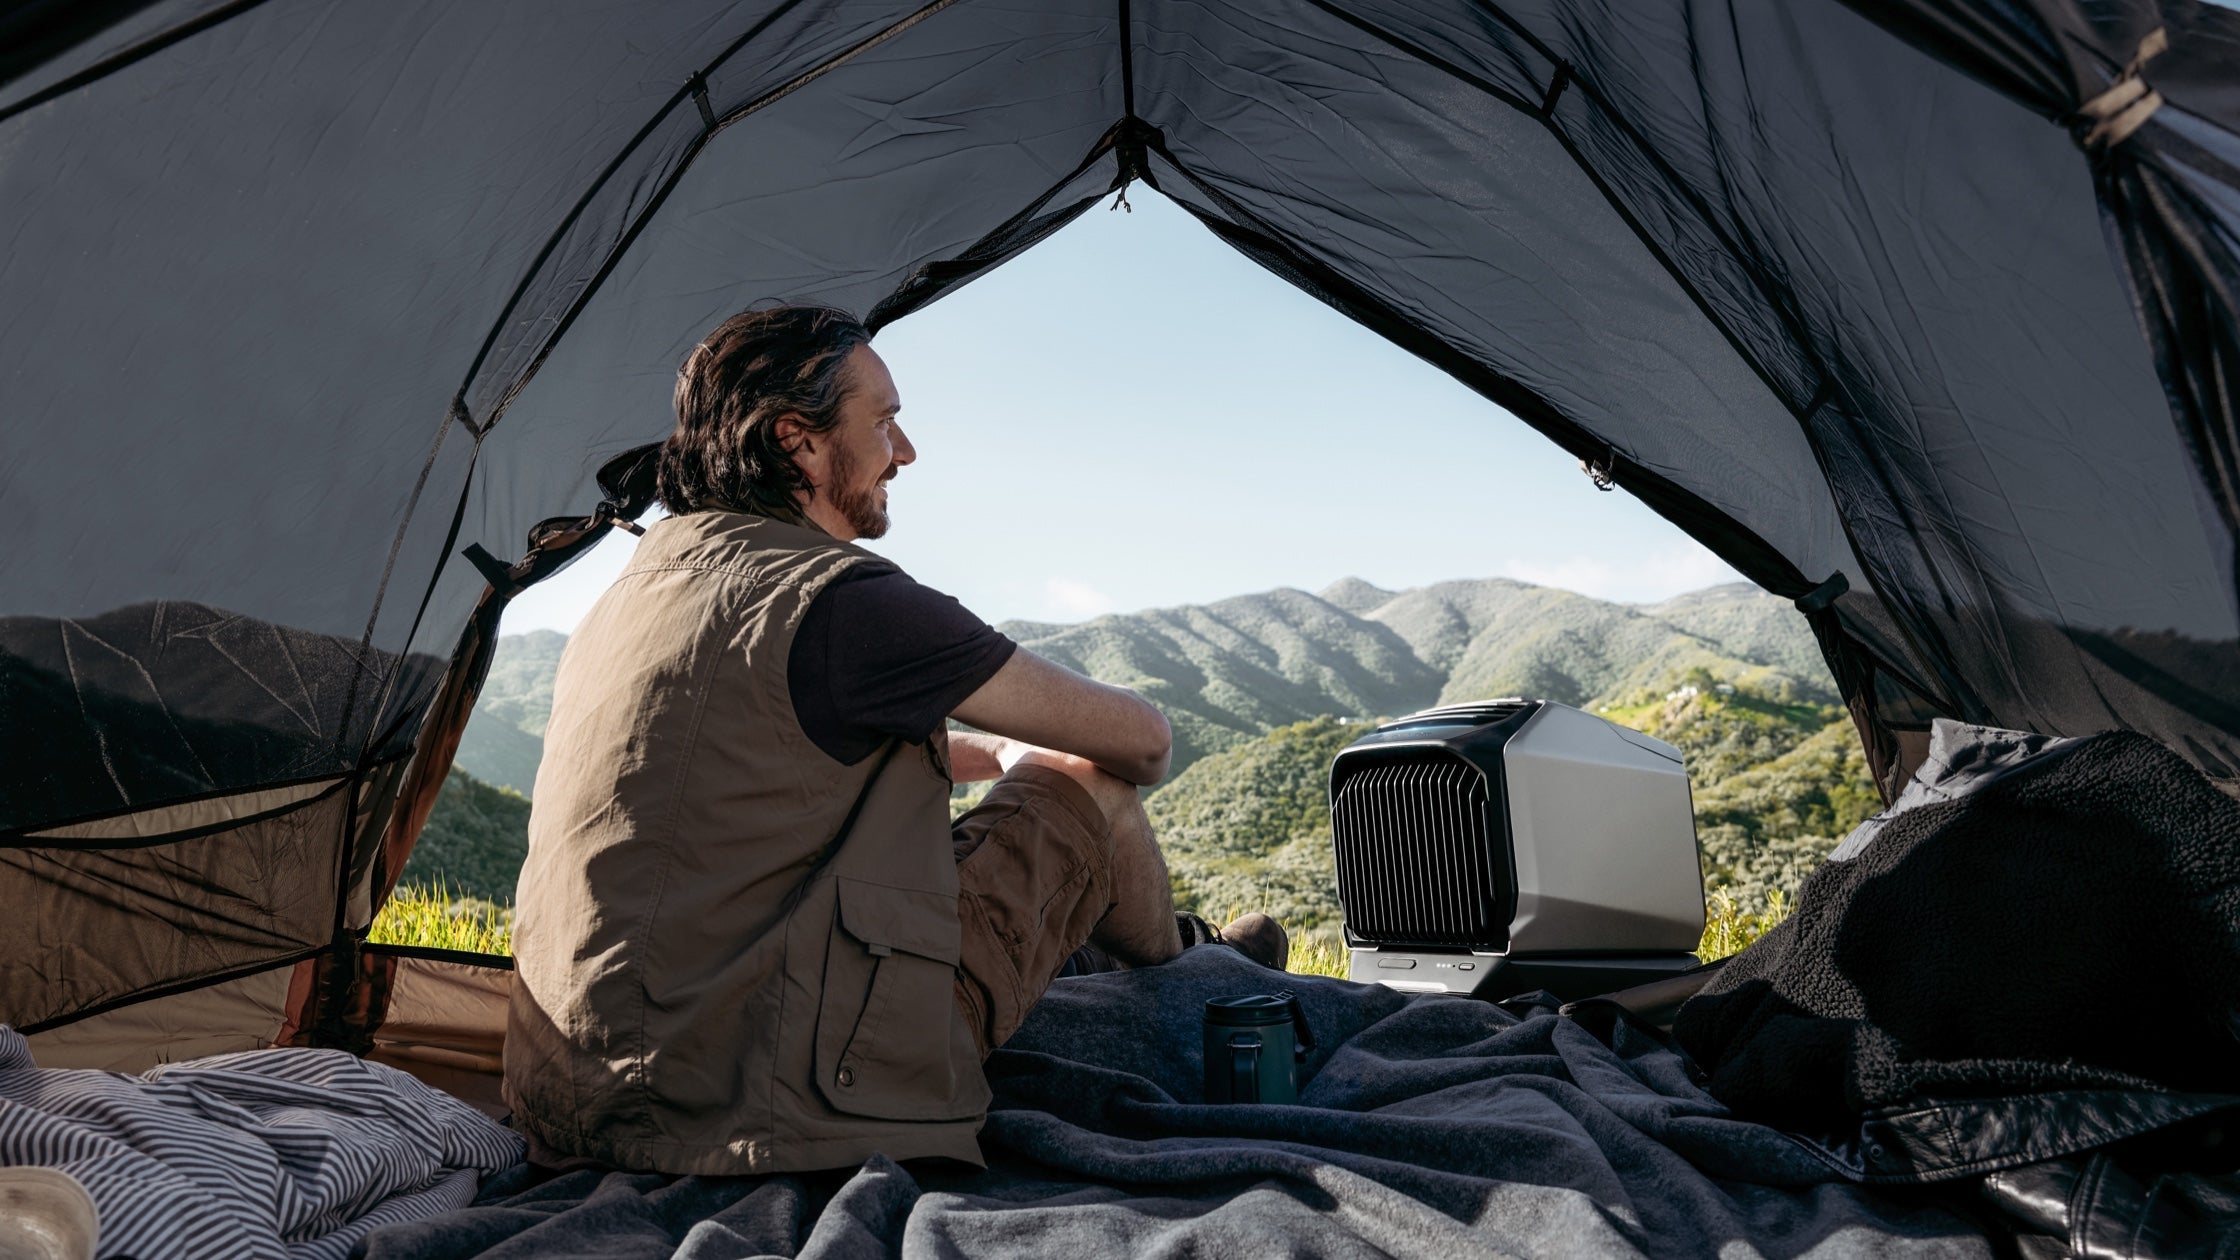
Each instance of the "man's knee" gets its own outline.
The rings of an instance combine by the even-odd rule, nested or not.
[[[1136,786],[1081,758],[1063,754],[1049,754],[1038,751],[1027,755],[1016,764],[1021,766],[1036,765],[1064,774],[1085,790],[1097,806],[1108,824],[1117,824],[1142,810]]]

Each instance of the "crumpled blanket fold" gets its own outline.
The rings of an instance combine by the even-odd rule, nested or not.
[[[97,1256],[160,1260],[337,1260],[378,1226],[421,1219],[464,1206],[476,1196],[480,1176],[519,1164],[525,1151],[519,1137],[465,1104],[401,1072],[337,1050],[281,1049],[233,1053],[161,1066],[139,1076],[95,1070],[38,1068],[22,1035],[0,1025],[0,1164],[53,1166],[74,1175],[91,1193],[101,1218]]]
[[[556,1255],[655,1260],[737,1260],[768,1255],[823,1257],[1385,1256],[1445,1260],[1478,1257],[1993,1255],[1977,1226],[1937,1195],[1850,1185],[1814,1150],[1765,1126],[1740,1121],[1691,1079],[1683,1057],[1650,1034],[1621,1023],[1608,1046],[1545,1004],[1503,1009],[1484,1003],[1269,972],[1220,946],[1200,946],[1161,967],[1059,980],[988,1069],[997,1100],[980,1139],[990,1167],[881,1159],[825,1175],[716,1178],[577,1172],[538,1183],[522,1168],[493,1180],[475,1207],[373,1233],[363,1248],[369,1260],[505,1260]],[[1206,998],[1281,988],[1300,994],[1317,1038],[1298,1106],[1208,1106],[1202,1100],[1200,1016]]]

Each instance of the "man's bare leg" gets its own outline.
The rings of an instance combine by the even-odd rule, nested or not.
[[[1171,883],[1167,867],[1135,788],[1112,776],[1104,775],[1109,782],[1124,790],[1124,797],[1106,812],[1112,827],[1114,907],[1092,932],[1091,941],[1126,966],[1137,967],[1166,962],[1180,953],[1183,947],[1174,911]]]
[[[1181,952],[1182,943],[1175,916],[1167,868],[1141,804],[1136,787],[1082,759],[1038,750],[1019,758],[1018,765],[1038,765],[1064,773],[1089,792],[1111,829],[1113,846],[1111,870],[1115,905],[1093,931],[1090,942],[1129,967],[1149,966],[1168,961]]]
[[[1091,942],[1128,967],[1145,966],[1170,960],[1184,948],[1172,901],[1172,886],[1163,856],[1134,786],[1101,771],[1094,771],[1106,784],[1091,787],[1112,826],[1114,845],[1114,884],[1117,904],[1092,933]],[[1265,966],[1283,971],[1288,958],[1288,935],[1271,917],[1255,911],[1219,928],[1219,940]],[[1111,801],[1098,793],[1109,791]]]

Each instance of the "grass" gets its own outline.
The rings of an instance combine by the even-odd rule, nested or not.
[[[440,881],[433,885],[400,884],[373,923],[370,942],[501,955],[511,954],[512,907],[485,900],[456,896]],[[1706,926],[1696,952],[1705,963],[1739,952],[1786,918],[1793,908],[1787,896],[1779,891],[1767,892],[1763,908],[1751,909],[1739,905],[1728,892],[1719,889],[1706,900]],[[1349,954],[1322,934],[1300,933],[1292,939],[1286,970],[1294,974],[1347,978]]]
[[[400,884],[375,920],[368,940],[378,943],[492,954],[511,954],[512,908],[491,901],[459,896],[439,881],[434,885]],[[1347,975],[1348,953],[1318,937],[1302,936],[1292,941],[1287,970],[1292,973],[1343,978]]]
[[[434,885],[400,884],[374,920],[368,939],[373,943],[506,955],[512,952],[512,908],[492,901],[456,896],[439,880]]]
[[[1292,940],[1285,970],[1293,974],[1340,978],[1348,978],[1349,956],[1345,949],[1332,946],[1325,938],[1303,935]]]
[[[1729,893],[1722,889],[1713,892],[1706,900],[1706,926],[1696,952],[1701,961],[1707,963],[1738,953],[1788,917],[1793,908],[1787,895],[1779,890],[1766,891],[1764,908],[1756,910],[1747,909],[1737,904]]]
[[[1706,963],[1738,953],[1788,917],[1794,907],[1787,895],[1779,890],[1766,892],[1762,908],[1752,909],[1739,905],[1726,890],[1716,890],[1706,899],[1706,925],[1695,954]],[[1318,933],[1294,935],[1286,970],[1294,974],[1349,978],[1349,952]]]

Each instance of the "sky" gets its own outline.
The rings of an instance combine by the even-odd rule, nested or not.
[[[903,398],[899,420],[919,455],[890,485],[891,532],[867,546],[989,620],[1071,621],[1290,586],[1313,591],[1349,575],[1395,590],[1458,578],[1505,576],[1623,602],[1650,602],[1741,577],[1624,491],[1598,492],[1573,458],[1502,409],[1258,267],[1140,183],[1123,212],[1096,206],[1043,244],[880,333],[873,346],[889,365]],[[591,555],[514,600],[503,631],[571,630],[622,566],[635,539],[619,531]]]

